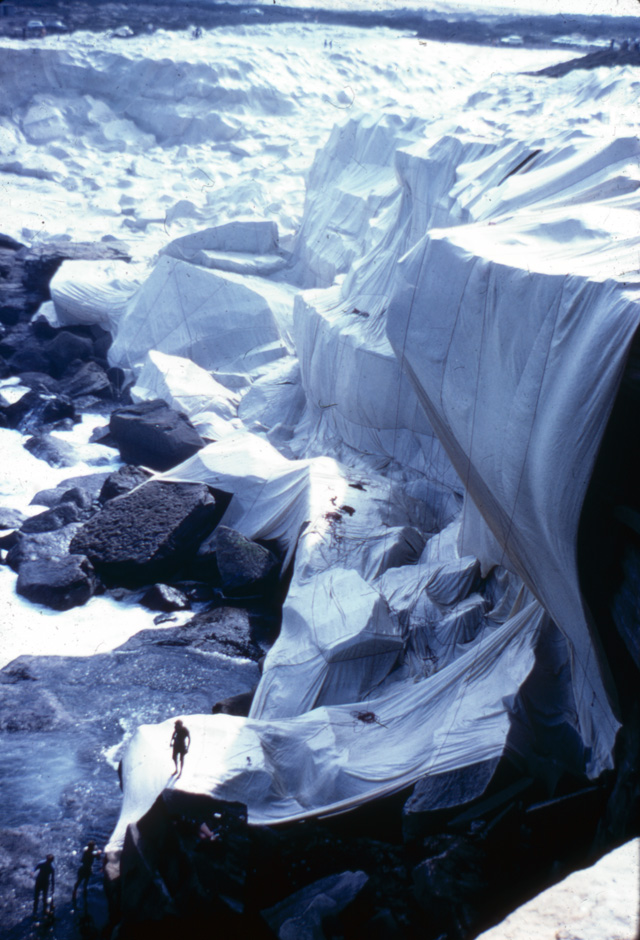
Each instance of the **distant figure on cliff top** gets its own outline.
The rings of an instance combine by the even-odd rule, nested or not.
[[[55,874],[54,855],[48,854],[45,859],[41,860],[35,867],[33,871],[35,878],[34,893],[33,916],[36,916],[37,912],[39,896],[42,894],[43,904],[43,913],[45,917],[53,906],[53,895],[55,887]],[[51,887],[51,900],[49,900],[49,887]]]
[[[101,856],[101,850],[96,849],[94,840],[90,840],[85,847],[82,853],[80,866],[77,873],[77,879],[73,889],[72,898],[72,905],[75,906],[78,888],[83,884],[83,894],[86,900],[87,889],[94,859]]]
[[[183,768],[184,758],[189,749],[190,741],[190,735],[188,730],[181,720],[177,719],[174,724],[174,731],[170,743],[173,750],[172,754],[175,766],[174,774],[180,777]]]

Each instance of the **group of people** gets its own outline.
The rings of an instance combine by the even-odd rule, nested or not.
[[[55,885],[55,857],[52,853],[48,855],[34,867],[33,874],[35,878],[34,890],[33,917],[37,916],[40,897],[42,897],[42,904],[43,914],[45,918],[52,915],[54,903]],[[94,860],[102,855],[102,851],[96,848],[95,841],[90,840],[83,850],[72,895],[72,907],[75,907],[78,889],[82,886],[85,900]]]
[[[40,897],[42,897],[43,916],[48,917],[53,915],[53,899],[55,891],[55,858],[53,854],[48,854],[34,867],[33,874],[35,879],[34,892],[33,917],[37,916]],[[94,860],[102,855],[102,851],[96,847],[95,841],[90,840],[83,850],[72,895],[72,908],[76,903],[78,891],[82,885],[85,899]],[[174,723],[174,729],[170,742],[175,769],[173,776],[181,777],[185,756],[190,748],[190,731],[179,718]]]

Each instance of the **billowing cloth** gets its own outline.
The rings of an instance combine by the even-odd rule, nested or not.
[[[401,683],[365,703],[316,708],[292,719],[259,720],[220,715],[184,715],[190,729],[192,743],[180,782],[180,790],[245,802],[248,808],[250,824],[270,824],[349,809],[368,799],[390,794],[411,784],[427,773],[439,773],[503,755],[510,725],[508,697],[514,695],[534,665],[534,646],[546,616],[535,603],[470,646],[464,656],[431,677],[418,682]],[[112,848],[121,844],[128,823],[140,818],[172,779],[166,743],[173,722],[139,727],[123,762],[124,801],[121,816],[110,843]]]
[[[194,745],[180,787],[247,803],[251,822],[271,823],[346,810],[435,774],[516,753],[524,770],[553,784],[564,771],[595,777],[611,766],[616,735],[615,692],[581,596],[576,563],[576,541],[582,504],[640,315],[635,281],[626,279],[637,267],[637,143],[632,136],[586,136],[592,96],[616,115],[624,83],[614,79],[605,94],[593,76],[546,85],[536,129],[538,78],[511,76],[509,86],[499,76],[450,124],[364,118],[337,129],[315,162],[292,275],[303,290],[256,278],[239,278],[164,256],[126,312],[111,355],[134,368],[151,347],[193,359],[239,395],[238,418],[245,426],[204,448],[165,478],[203,482],[233,494],[222,522],[251,538],[279,540],[290,581],[279,638],[270,650],[248,719],[188,715]],[[140,728],[124,760],[125,801],[114,845],[168,783],[164,725]],[[293,301],[293,321],[277,313],[276,295]],[[493,103],[505,121],[491,121]]]
[[[593,748],[592,771],[609,765],[617,727],[603,680],[603,672],[580,593],[575,550],[580,512],[597,452],[623,371],[626,355],[639,321],[639,306],[615,280],[598,282],[583,276],[561,276],[535,270],[536,257],[523,249],[519,268],[499,263],[490,256],[502,255],[499,235],[482,225],[443,232],[423,240],[403,261],[400,286],[393,299],[388,320],[389,336],[470,497],[464,535],[465,548],[480,558],[486,571],[498,563],[517,573],[568,637],[572,653],[574,686],[584,741]],[[444,280],[437,273],[446,267],[450,275]]]

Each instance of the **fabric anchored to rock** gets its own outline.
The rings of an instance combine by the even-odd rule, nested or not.
[[[399,791],[428,773],[438,773],[503,756],[510,724],[510,701],[534,665],[534,645],[546,618],[535,602],[512,619],[469,646],[467,653],[439,672],[419,682],[399,683],[362,704],[326,705],[288,719],[259,720],[219,714],[182,716],[189,728],[192,743],[180,782],[180,790],[246,803],[251,824],[271,824],[347,810],[366,800]],[[128,824],[140,819],[171,780],[172,768],[166,745],[174,721],[138,727],[123,761],[124,801],[120,818],[109,847],[120,848]],[[461,682],[466,694],[459,695]]]

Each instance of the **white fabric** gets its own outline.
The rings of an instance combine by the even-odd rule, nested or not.
[[[131,396],[134,402],[161,398],[178,411],[187,415],[202,436],[217,439],[239,429],[241,423],[236,419],[239,396],[216,381],[212,375],[188,359],[151,350],[148,354],[138,376],[136,385],[131,389]]]
[[[149,277],[132,299],[119,323],[118,331],[109,355],[112,362],[125,368],[138,368],[150,349],[189,358],[207,370],[250,372],[286,354],[286,323],[291,303],[290,290],[257,278],[244,278],[231,273],[217,272],[162,255]]]
[[[510,724],[508,703],[535,663],[533,646],[545,616],[535,603],[504,625],[479,639],[456,662],[428,678],[400,684],[358,706],[351,704],[318,708],[294,718],[273,721],[202,715],[182,716],[191,734],[191,745],[178,786],[183,790],[247,803],[250,824],[271,824],[318,814],[343,811],[369,799],[401,790],[427,773],[438,773],[501,756]],[[140,818],[164,788],[174,783],[168,746],[174,720],[138,728],[123,761],[124,798],[121,816],[108,848],[120,847],[128,823]]]
[[[501,253],[500,234],[484,225],[440,232],[424,239],[401,264],[401,282],[390,309],[388,323],[389,337],[484,523],[466,527],[464,546],[482,559],[485,568],[502,563],[520,575],[571,642],[574,682],[584,740],[593,748],[592,770],[610,765],[617,724],[603,682],[601,668],[582,602],[577,573],[575,549],[580,511],[599,444],[620,382],[628,348],[640,318],[640,309],[616,281],[597,282],[582,276],[550,275],[534,269],[539,259],[523,247],[519,266],[500,264],[490,257]],[[484,538],[485,523],[493,538]],[[445,280],[438,273],[445,268],[449,274]]]
[[[110,261],[67,261],[63,262],[49,284],[59,326],[78,324],[88,325],[96,324],[115,334],[128,302],[139,285],[126,280],[127,263]]]
[[[254,822],[275,822],[345,809],[412,783],[425,774],[465,767],[517,748],[526,768],[552,777],[568,768],[596,776],[610,766],[618,725],[606,672],[584,610],[576,569],[576,538],[582,502],[640,313],[629,274],[637,269],[637,143],[630,134],[616,142],[603,118],[589,139],[593,100],[607,113],[606,91],[593,75],[552,85],[537,106],[541,79],[513,75],[473,92],[467,107],[438,122],[393,116],[350,120],[336,129],[309,174],[307,206],[294,254],[298,283],[291,332],[273,291],[285,291],[284,309],[296,293],[262,279],[225,276],[165,256],[126,313],[114,350],[133,364],[146,345],[163,347],[192,328],[179,353],[227,374],[224,384],[243,391],[238,413],[249,429],[209,446],[170,473],[173,479],[200,480],[234,494],[223,521],[252,538],[278,538],[293,569],[280,638],[268,655],[249,719],[187,716],[195,740],[179,786],[247,803]],[[116,841],[168,782],[166,746],[170,727],[141,728],[125,761],[125,801]],[[245,313],[249,340],[224,359],[212,338],[224,337],[232,303]],[[215,324],[214,284],[230,307]],[[625,79],[612,78],[612,125]],[[279,384],[287,374],[296,392]]]

